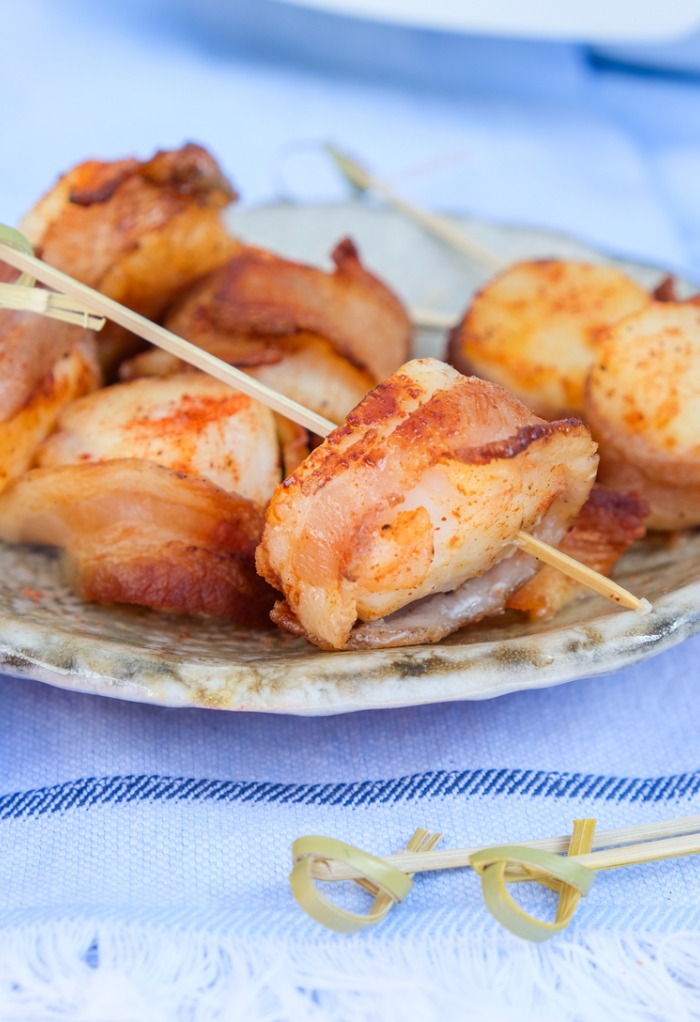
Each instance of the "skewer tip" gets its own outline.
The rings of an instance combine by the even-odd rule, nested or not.
[[[345,179],[359,192],[364,192],[372,186],[372,180],[369,174],[360,163],[339,148],[333,143],[327,142],[325,146],[326,150]]]
[[[612,602],[640,613],[648,613],[653,607],[646,598],[639,598],[609,578],[526,532],[522,530],[517,534],[517,544],[529,554],[550,565],[608,599]]]

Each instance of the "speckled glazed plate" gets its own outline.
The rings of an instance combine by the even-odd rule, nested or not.
[[[647,540],[628,553],[616,573],[623,585],[652,601],[653,609],[645,615],[619,609],[596,595],[587,596],[562,611],[553,622],[533,624],[509,615],[465,629],[437,645],[376,651],[327,653],[282,633],[252,633],[218,622],[171,617],[128,607],[103,607],[80,603],[63,584],[59,558],[52,551],[0,545],[0,670],[68,689],[163,705],[302,714],[326,714],[445,701],[487,698],[518,690],[548,686],[620,669],[664,650],[700,630],[700,531],[687,536]],[[331,207],[274,206],[235,213],[231,228],[246,239],[290,256],[323,265],[336,240],[349,233],[357,241],[366,263],[393,285],[410,306],[459,315],[486,274],[396,214],[349,203]],[[601,258],[584,246],[539,232],[462,221],[478,240],[508,260],[534,256]],[[417,354],[443,354],[444,334],[424,331],[417,338]],[[652,268],[626,265],[633,274],[650,285],[662,276]]]

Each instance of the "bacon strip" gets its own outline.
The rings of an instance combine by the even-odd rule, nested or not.
[[[126,459],[108,462],[33,469],[0,494],[0,539],[61,547],[66,553],[71,580],[79,595],[86,600],[136,604],[171,613],[208,614],[253,627],[269,627],[269,612],[274,601],[274,591],[255,573],[254,553],[263,525],[262,511],[253,503],[201,479],[145,461]]]
[[[206,349],[217,353],[225,340],[230,345],[242,337],[266,337],[268,350],[275,339],[305,333],[326,339],[338,353],[369,374],[368,386],[382,379],[401,365],[408,356],[411,337],[411,324],[402,304],[386,285],[363,267],[354,243],[346,238],[337,245],[332,254],[335,270],[331,273],[285,259],[254,247],[245,247],[223,267],[192,288],[177,304],[166,322],[170,329]]]
[[[157,319],[177,292],[221,264],[241,247],[228,233],[220,212],[237,196],[212,157],[200,146],[189,144],[173,152],[159,152],[151,160],[87,161],[68,171],[26,217],[21,228],[46,262],[149,318]],[[141,344],[120,327],[109,323],[99,335],[102,360],[110,369]],[[43,365],[42,377],[51,367]]]
[[[590,492],[598,459],[588,429],[578,419],[549,423],[536,417],[502,387],[462,375],[433,359],[412,361],[376,388],[274,494],[257,557],[258,571],[285,595],[286,607],[276,607],[275,619],[327,649],[392,644],[392,628],[404,643],[434,641],[470,620],[503,609],[506,598],[538,568],[533,559],[516,551],[516,534],[522,528],[555,545],[563,537]],[[459,608],[444,616],[445,594],[460,590]],[[490,581],[498,581],[496,604],[488,594]],[[405,618],[417,614],[408,628]]]

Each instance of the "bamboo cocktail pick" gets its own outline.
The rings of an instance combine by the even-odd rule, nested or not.
[[[218,358],[37,258],[33,255],[28,241],[18,232],[3,226],[0,230],[0,259],[62,294],[76,298],[81,307],[113,321],[142,338],[251,397],[315,433],[323,435],[335,426],[327,420]],[[19,299],[15,308],[26,309],[26,302]],[[16,288],[21,285],[9,285]]]
[[[489,910],[505,927],[526,940],[541,942],[568,926],[580,900],[590,890],[597,872],[700,853],[700,814],[651,824],[595,833],[595,819],[574,820],[572,835],[491,847],[435,850],[424,847],[380,858],[332,838],[311,836],[298,839],[292,846],[293,869],[290,878],[293,894],[304,911],[326,926],[339,932],[354,932],[375,923],[385,916],[352,914],[352,928],[347,927],[345,910],[338,909],[315,888],[313,880],[333,881],[350,880],[381,890],[394,904],[404,900],[410,892],[413,874],[436,870],[471,868],[481,877],[483,897]],[[554,922],[540,920],[521,909],[505,888],[508,882],[537,882],[560,893]],[[431,835],[434,844],[439,835]]]
[[[303,909],[320,924],[341,933],[354,933],[381,921],[397,901],[403,900],[412,889],[412,876],[384,863],[378,859],[331,838],[312,837],[299,839],[293,847],[299,852],[295,859],[290,880],[295,897]],[[352,879],[375,897],[369,912],[365,915],[342,909],[331,902],[314,886],[312,869],[316,855],[325,851],[331,858],[337,857],[355,871]],[[408,855],[429,852],[441,838],[440,833],[432,833],[423,828],[417,828],[405,848]]]
[[[507,264],[503,259],[471,238],[460,229],[455,227],[448,221],[409,202],[399,195],[386,183],[373,176],[356,160],[332,144],[327,144],[326,149],[340,171],[349,183],[360,192],[369,191],[377,195],[423,226],[431,233],[476,262],[486,266],[492,271],[504,269]]]
[[[359,192],[371,192],[406,215],[443,242],[464,255],[471,261],[486,267],[489,271],[498,272],[506,267],[506,262],[495,253],[472,238],[461,228],[457,228],[449,221],[404,199],[385,182],[370,174],[362,164],[334,145],[327,143],[326,150],[345,179]],[[428,329],[447,330],[453,328],[459,316],[429,309],[414,307],[410,309],[410,317],[415,326]]]
[[[35,288],[36,278],[24,271],[14,284],[0,282],[0,309],[31,312],[88,329],[100,331],[106,323],[105,317],[96,315],[88,310],[82,300],[73,299],[66,295],[43,289]],[[0,240],[15,247],[26,254],[33,256],[32,246],[19,231],[0,225]]]
[[[93,314],[110,319],[133,333],[233,387],[321,437],[325,437],[336,428],[335,424],[213,355],[44,262],[32,254],[30,243],[18,231],[0,225],[0,259],[47,287],[78,301],[73,306],[83,318]],[[612,601],[634,610],[645,611],[651,607],[648,601],[637,597],[599,573],[569,558],[521,530],[516,537],[517,545],[536,557],[556,567]],[[13,306],[4,306],[27,309],[27,298],[20,295]],[[20,291],[33,290],[21,284],[9,285]],[[33,310],[50,315],[48,308]]]

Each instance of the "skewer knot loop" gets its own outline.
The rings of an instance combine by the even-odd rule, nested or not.
[[[566,927],[571,920],[580,898],[588,893],[595,878],[595,872],[569,857],[521,845],[504,845],[481,850],[470,856],[470,863],[481,879],[482,892],[487,908],[498,921],[516,935],[533,942],[542,942]],[[558,891],[560,895],[560,908],[554,921],[550,922],[539,919],[526,912],[514,901],[506,887],[508,881],[534,881]]]

